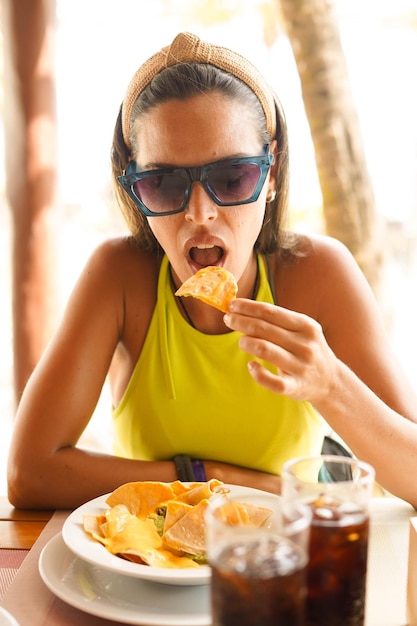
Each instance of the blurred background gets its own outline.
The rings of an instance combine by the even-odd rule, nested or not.
[[[127,231],[112,197],[109,158],[114,123],[128,82],[138,66],[152,54],[169,43],[179,31],[191,31],[203,38],[235,49],[251,59],[266,75],[282,101],[289,127],[291,166],[290,220],[293,228],[305,231],[326,232],[323,193],[318,174],[310,121],[307,116],[300,75],[279,0],[153,0],[147,3],[136,0],[56,0],[52,27],[55,31],[54,69],[56,85],[58,197],[53,217],[54,273],[53,324],[57,324],[70,291],[84,263],[96,245],[104,238]],[[322,0],[334,13],[348,75],[350,95],[358,117],[360,133],[377,216],[371,227],[376,233],[378,249],[384,258],[377,294],[394,347],[407,374],[417,387],[417,365],[414,352],[417,305],[415,295],[417,264],[417,83],[414,77],[417,60],[417,0]],[[17,171],[6,181],[4,154],[5,136],[0,125],[0,442],[0,489],[5,492],[5,459],[15,411],[12,294],[12,222],[6,187],[13,187]],[[110,440],[110,400],[106,386],[95,415],[85,437],[87,444],[108,448]],[[8,113],[1,72],[0,79],[1,115]]]

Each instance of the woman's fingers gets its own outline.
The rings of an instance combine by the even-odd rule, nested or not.
[[[237,298],[230,303],[229,308],[229,312],[225,317],[225,321],[228,320],[234,323],[242,323],[245,317],[247,323],[254,321],[268,323],[279,326],[287,330],[291,330],[296,331],[299,327],[302,319],[304,315],[276,305],[267,303],[254,301],[249,299]]]
[[[317,345],[324,342],[322,330],[319,324],[308,316],[272,305],[244,300],[240,300],[241,306],[234,306],[230,313],[225,316],[225,322],[230,328],[243,334],[240,343],[241,348],[259,358],[275,364],[285,370],[298,367],[299,362],[310,364],[315,361]]]
[[[325,392],[326,380],[330,379],[331,368],[335,358],[325,339],[320,325],[308,316],[273,305],[240,299],[235,301],[229,312],[225,317],[225,323],[231,328],[242,333],[239,344],[242,350],[259,359],[276,367],[276,371],[272,372],[257,361],[250,361],[249,370],[252,376],[258,383],[276,393],[284,394],[296,399],[312,399]]]

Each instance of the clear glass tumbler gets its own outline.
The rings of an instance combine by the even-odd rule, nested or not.
[[[253,495],[231,496],[227,494],[213,497],[206,513],[207,555],[212,569],[211,588],[211,601],[213,626],[305,626],[306,574],[308,543],[311,514],[309,507],[284,503],[282,498],[261,492]]]
[[[369,464],[350,457],[323,455],[316,457],[307,457],[291,460],[284,465],[282,475],[282,496],[287,503],[301,503],[310,507],[312,512],[309,551],[309,561],[307,571],[308,590],[306,616],[306,626],[363,626],[365,618],[365,603],[369,523],[369,506],[373,492],[375,471]]]

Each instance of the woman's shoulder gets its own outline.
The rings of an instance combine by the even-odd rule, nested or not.
[[[307,234],[294,235],[291,247],[285,248],[271,259],[271,263],[278,302],[284,306],[306,312],[315,317],[317,314],[318,302],[325,294],[338,289],[344,289],[344,285],[363,280],[363,276],[356,261],[351,253],[343,243],[336,239],[325,235]]]
[[[138,248],[131,237],[116,237],[102,241],[92,251],[79,277],[74,291],[85,301],[96,301],[100,302],[104,299],[110,306],[120,306],[124,307],[128,304],[136,306],[138,300],[154,302],[156,295],[160,261],[160,255],[149,253]]]
[[[344,243],[337,239],[328,235],[318,234],[309,234],[292,232],[288,234],[285,243],[281,248],[278,254],[279,258],[284,258],[290,261],[294,261],[300,259],[305,259],[310,260],[318,258],[322,256],[352,256],[347,247]]]
[[[106,262],[138,262],[146,264],[152,264],[156,263],[158,256],[154,253],[145,251],[139,247],[132,236],[119,236],[105,239],[96,246],[92,253],[92,258]]]
[[[86,308],[109,320],[115,320],[121,349],[117,355],[124,354],[123,359],[128,360],[128,376],[140,352],[155,305],[160,262],[162,255],[147,252],[139,248],[132,237],[116,237],[100,242],[90,256],[80,280],[77,292],[79,300],[84,303]]]
[[[139,248],[132,237],[128,236],[120,236],[107,239],[98,244],[91,254],[87,262],[86,271],[88,272],[95,271],[99,273],[105,273],[110,281],[112,277],[118,280],[123,279],[123,281],[133,277],[136,281],[139,276],[149,279],[151,277],[156,278],[158,274],[160,265],[161,255],[145,251]]]
[[[280,251],[275,254],[272,261],[276,268],[292,271],[308,271],[323,265],[327,266],[330,263],[335,263],[335,265],[356,263],[351,253],[345,244],[334,238],[326,235],[314,234],[307,234],[291,233],[285,245],[281,247]]]

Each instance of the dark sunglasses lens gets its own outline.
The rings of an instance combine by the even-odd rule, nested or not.
[[[250,199],[254,193],[260,178],[261,170],[257,164],[251,163],[242,163],[233,165],[220,165],[210,170],[207,178],[207,182],[209,186],[221,202],[228,203],[236,203]]]
[[[186,190],[189,185],[189,181],[186,172],[178,172],[167,174],[146,176],[133,184],[133,188],[134,192],[148,209],[154,213],[163,213],[178,210],[183,205]]]

